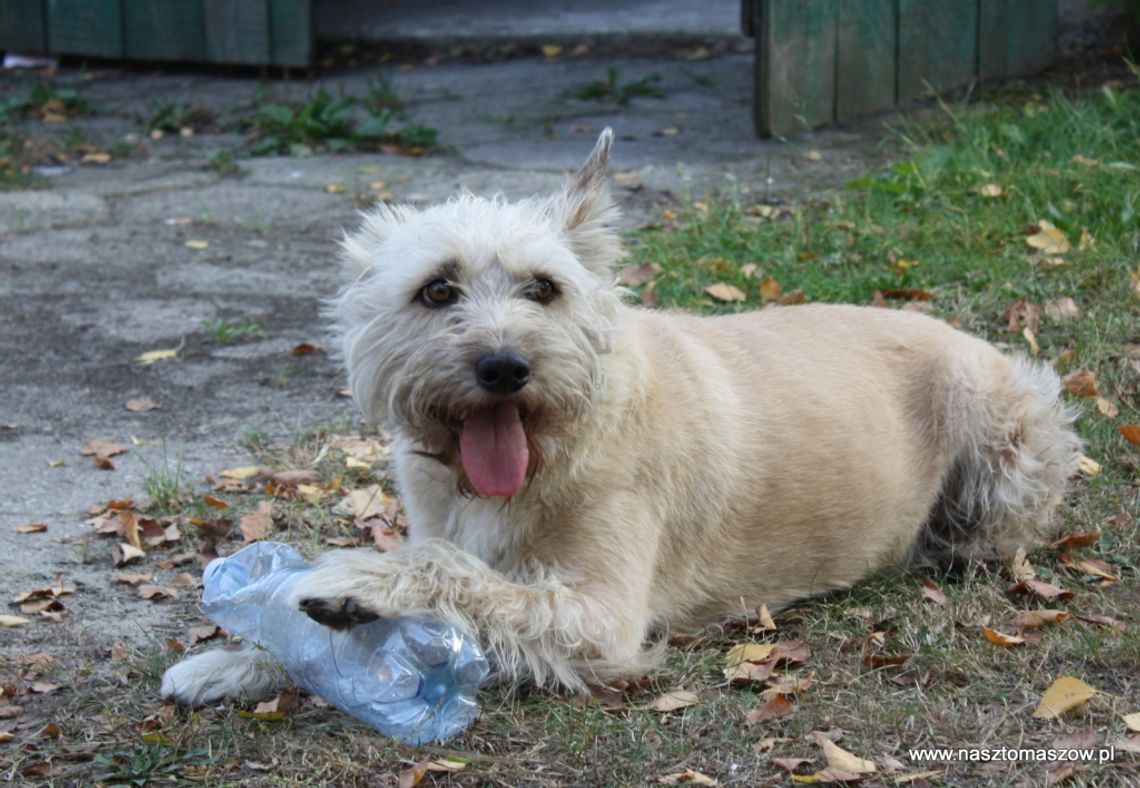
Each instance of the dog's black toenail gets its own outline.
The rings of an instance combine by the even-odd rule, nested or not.
[[[315,621],[327,627],[337,630],[347,630],[354,626],[376,620],[379,616],[371,611],[364,608],[353,598],[346,599],[339,605],[331,604],[329,600],[317,598],[307,598],[300,600],[299,608]]]
[[[373,612],[364,608],[353,598],[348,598],[345,603],[343,610],[344,614],[352,620],[354,624],[364,624],[375,620],[380,617]]]

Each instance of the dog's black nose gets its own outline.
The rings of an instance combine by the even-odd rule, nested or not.
[[[530,368],[528,362],[519,355],[509,352],[495,352],[484,356],[477,361],[475,367],[476,377],[479,384],[486,391],[497,394],[510,394],[518,391],[526,385],[530,378]]]

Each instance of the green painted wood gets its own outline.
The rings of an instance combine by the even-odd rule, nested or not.
[[[38,53],[47,50],[47,39],[45,22],[46,0],[0,0],[0,50],[21,53]]]
[[[756,19],[757,45],[761,47],[756,60],[755,84],[762,85],[760,105],[754,109],[757,131],[764,135],[783,135],[833,122],[835,118],[836,78],[837,0],[759,0]]]
[[[269,9],[267,0],[245,0],[239,3],[232,0],[202,0],[205,20],[205,59],[215,62],[241,64],[266,64],[271,62],[271,37],[269,19]]]
[[[312,8],[311,0],[270,0],[269,8],[270,22],[271,56],[274,64],[287,66],[302,67],[308,66],[311,60],[313,39]]]
[[[897,71],[897,95],[900,102],[921,98],[933,91],[940,92],[969,83],[976,75],[978,44],[978,0],[898,0],[899,28]]]
[[[204,14],[201,2],[182,0],[123,0],[125,57],[147,60],[201,61],[205,58],[204,23]]]
[[[1009,23],[1009,0],[979,0],[978,55],[978,64],[977,71],[979,78],[989,80],[1001,78],[1006,74],[1008,53]]]
[[[123,44],[122,14],[119,0],[48,0],[47,17],[48,49],[53,53],[114,58],[122,57],[124,53]]]
[[[896,64],[897,0],[839,0],[836,83],[836,120],[843,120],[886,109],[896,104]]]
[[[1007,58],[1004,77],[1035,72],[1047,67],[1055,60],[1057,53],[1058,4],[1053,0],[1007,0],[1009,24]]]

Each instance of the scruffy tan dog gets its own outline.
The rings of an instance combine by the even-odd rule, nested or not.
[[[748,314],[711,318],[625,307],[612,270],[622,253],[604,175],[613,137],[606,129],[584,167],[554,197],[512,204],[465,195],[428,210],[379,206],[343,244],[352,279],[333,305],[355,398],[368,417],[389,427],[395,437],[392,468],[410,521],[409,546],[397,552],[338,551],[327,554],[297,600],[311,617],[332,626],[423,611],[474,632],[504,672],[571,688],[642,672],[658,652],[647,645],[655,632],[703,625],[766,604],[773,609],[810,595],[847,587],[894,561],[948,559],[1033,545],[1046,535],[1079,449],[1053,373],[1045,367],[1005,357],[991,346],[929,317],[882,309],[819,305],[768,308]],[[184,661],[167,672],[162,692],[186,702],[266,694],[280,674],[258,669],[256,651],[215,651]]]

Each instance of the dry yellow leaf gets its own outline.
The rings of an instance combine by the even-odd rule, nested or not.
[[[729,665],[737,665],[743,662],[762,662],[770,656],[774,649],[773,644],[750,643],[739,643],[733,646],[726,655],[726,659]]]
[[[642,708],[646,710],[667,713],[700,703],[699,697],[693,692],[678,688],[665,693],[651,701]]]
[[[103,152],[91,152],[83,155],[80,161],[81,164],[106,164],[110,162],[112,157],[109,153]]]
[[[209,246],[209,242],[204,240],[187,240],[185,243],[185,247],[196,250],[206,250]]]
[[[264,470],[259,466],[242,466],[234,468],[225,469],[220,472],[220,476],[224,478],[242,480],[252,478],[262,474]]]
[[[1140,732],[1140,712],[1136,712],[1128,715],[1122,715],[1122,719],[1129,730],[1136,732]]]
[[[1076,678],[1068,676],[1064,676],[1059,678],[1046,690],[1032,716],[1041,719],[1053,719],[1087,701],[1096,694],[1096,689]]]
[[[1100,464],[1094,460],[1082,454],[1078,457],[1078,471],[1083,475],[1091,477],[1098,476],[1101,472],[1102,468]]]
[[[23,626],[29,623],[29,619],[17,616],[4,614],[0,614],[0,626],[11,628]]]
[[[1005,634],[991,628],[984,626],[981,629],[986,639],[993,644],[1003,648],[1008,648],[1017,645],[1021,645],[1025,643],[1024,638]]]
[[[718,300],[725,302],[737,302],[746,300],[746,294],[738,288],[722,281],[705,288],[705,293]]]
[[[753,627],[753,632],[762,631],[774,631],[778,629],[766,604],[761,604],[757,611],[758,621],[757,626]]]
[[[563,51],[562,45],[552,44],[541,45],[541,50],[544,56],[550,58],[558,57]]]
[[[1102,397],[1098,397],[1096,403],[1096,407],[1102,414],[1109,418],[1114,418],[1119,415],[1119,409],[1113,402]]]
[[[176,358],[178,354],[185,345],[185,339],[183,339],[178,347],[169,349],[160,349],[146,352],[138,356],[133,360],[137,363],[145,365],[151,364],[159,361]]]
[[[813,732],[812,736],[816,742],[822,749],[829,768],[844,772],[856,774],[868,774],[877,772],[877,766],[871,761],[859,757],[837,745],[820,732]]]
[[[685,772],[672,773],[660,776],[654,780],[655,783],[668,785],[685,784],[716,786],[720,784],[717,780],[697,771],[687,768]]]
[[[1038,232],[1027,237],[1026,241],[1028,245],[1050,255],[1058,255],[1069,251],[1071,246],[1064,233],[1047,220],[1039,220],[1037,224]]]
[[[977,191],[981,196],[989,198],[996,198],[1001,196],[1004,194],[1004,190],[999,184],[993,183],[989,183],[977,187]]]

